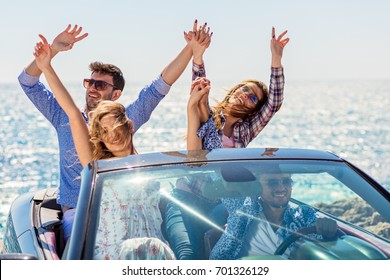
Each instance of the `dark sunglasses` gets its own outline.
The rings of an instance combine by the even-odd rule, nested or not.
[[[291,187],[293,182],[291,178],[281,178],[279,179],[273,178],[266,180],[267,185],[271,188],[275,188],[281,185],[284,187]]]
[[[250,91],[248,87],[246,86],[242,86],[242,92],[243,92],[247,95],[248,95],[249,98],[252,103],[256,105],[259,101],[258,97],[254,94],[251,92]]]
[[[92,86],[94,85],[95,89],[99,91],[102,90],[104,90],[109,86],[113,87],[115,89],[117,88],[113,85],[104,81],[100,80],[88,79],[84,79],[83,82],[83,86],[88,89]]]

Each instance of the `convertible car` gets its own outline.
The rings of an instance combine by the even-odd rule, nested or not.
[[[229,216],[235,214],[228,211],[224,202],[238,200],[245,201],[248,197],[260,198],[262,192],[261,177],[268,174],[288,174],[292,188],[291,197],[288,202],[291,207],[311,207],[317,217],[327,217],[337,222],[337,235],[332,238],[319,238],[314,226],[284,229],[288,235],[272,254],[240,256],[244,259],[326,259],[360,259],[388,260],[390,256],[390,192],[357,167],[334,154],[323,151],[305,149],[265,148],[248,148],[244,149],[218,149],[211,151],[181,151],[143,154],[114,159],[92,162],[82,172],[81,189],[71,236],[66,243],[63,236],[61,207],[56,203],[56,189],[43,189],[33,193],[26,193],[17,198],[11,206],[5,232],[2,259],[148,259],[150,255],[142,253],[141,247],[153,253],[158,250],[157,259],[209,259],[210,253],[224,232],[231,226]]]

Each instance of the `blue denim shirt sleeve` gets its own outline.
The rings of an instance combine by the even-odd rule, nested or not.
[[[21,86],[26,95],[47,120],[56,128],[59,124],[64,116],[64,112],[63,111],[54,97],[53,93],[45,87],[45,85],[39,81],[39,77],[31,76],[23,70],[18,79]]]
[[[23,85],[28,86],[32,86],[38,83],[39,79],[39,77],[34,76],[30,76],[24,69],[20,75],[19,75],[18,79],[20,84]]]
[[[133,122],[135,132],[145,123],[149,120],[152,113],[162,99],[169,93],[170,87],[163,79],[160,74],[151,84],[144,87],[139,94],[138,98],[132,103],[126,107],[126,112],[128,116]]]
[[[61,205],[72,207],[76,207],[77,202],[80,189],[80,174],[82,167],[78,160],[77,154],[75,150],[73,140],[67,115],[64,112],[51,92],[39,81],[39,77],[34,77],[29,75],[24,71],[17,77],[24,92],[33,104],[41,113],[53,126],[57,130],[59,149],[59,162],[60,174],[59,191],[57,197],[57,202]]]

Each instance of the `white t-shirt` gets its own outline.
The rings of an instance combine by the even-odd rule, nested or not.
[[[243,241],[243,245],[241,250],[238,256],[238,258],[249,256],[254,256],[273,255],[277,248],[283,241],[283,239],[275,233],[270,224],[267,220],[263,213],[260,213],[259,217],[254,219],[249,228],[249,231],[246,235]],[[289,256],[289,250],[287,249],[283,256]]]

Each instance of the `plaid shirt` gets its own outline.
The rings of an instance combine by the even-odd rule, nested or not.
[[[284,80],[283,68],[271,68],[271,76],[268,99],[267,103],[263,106],[257,114],[248,118],[239,120],[234,126],[233,136],[235,148],[244,148],[260,133],[275,114],[280,109],[283,100]],[[223,130],[221,129],[216,133],[216,127],[211,118],[199,128],[197,134],[202,140],[202,149],[209,150],[217,148],[222,148],[222,140]],[[202,188],[209,183],[205,178],[193,178],[188,182],[188,186],[194,194],[202,196]],[[192,72],[192,80],[194,80],[198,77],[206,77],[206,73],[204,64],[200,65],[193,63]],[[222,120],[224,126],[225,120],[222,114]],[[213,113],[210,108],[211,113]]]
[[[240,119],[234,126],[233,137],[235,148],[245,148],[264,128],[275,114],[280,108],[283,102],[284,80],[283,68],[271,68],[271,73],[268,100],[267,102],[255,115],[245,119]],[[198,77],[206,77],[206,73],[204,64],[200,65],[193,63],[192,72],[192,79],[194,80]],[[218,133],[221,140],[223,132],[221,128]],[[224,126],[225,121],[222,117],[223,124]],[[202,142],[209,139],[204,138]]]

